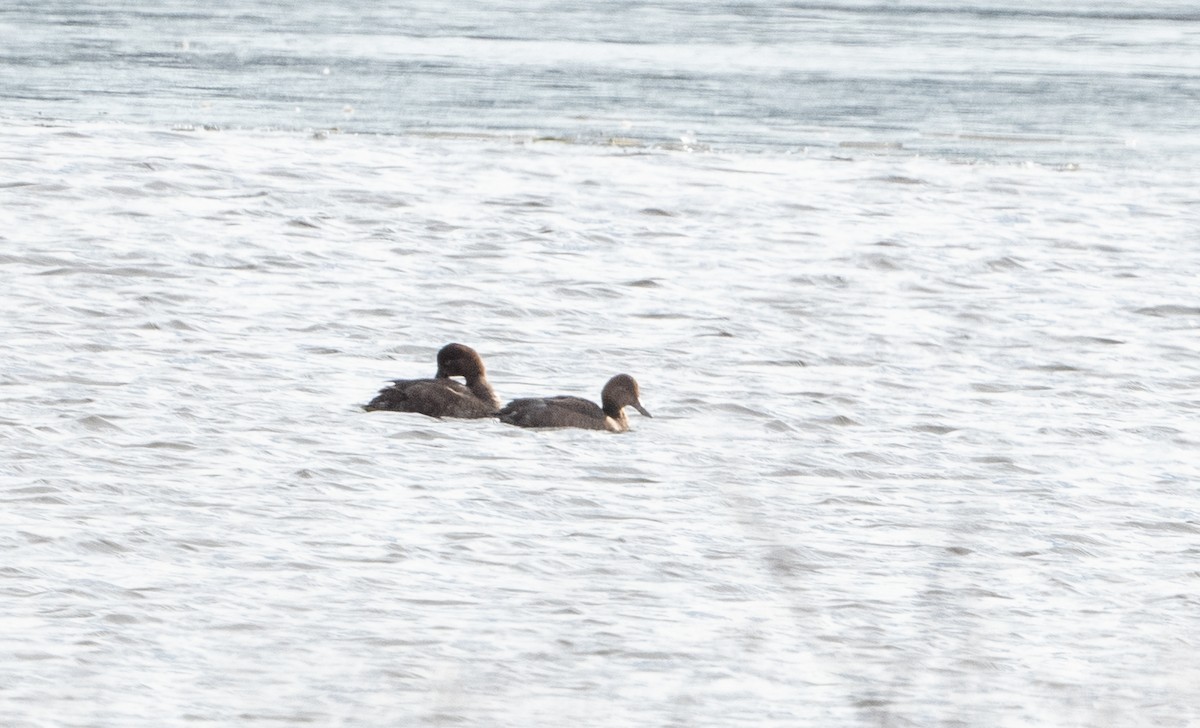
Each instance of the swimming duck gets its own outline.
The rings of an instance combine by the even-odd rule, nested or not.
[[[437,354],[437,371],[434,379],[394,380],[392,385],[380,390],[376,397],[362,407],[367,411],[381,410],[419,413],[433,417],[480,418],[495,416],[500,404],[486,377],[486,371],[481,358],[475,350],[462,344],[452,343],[443,347]],[[453,376],[465,377],[466,386],[454,380]]]
[[[608,381],[602,390],[602,406],[597,406],[594,402],[574,396],[557,396],[542,398],[526,398],[513,400],[499,410],[498,417],[503,422],[521,427],[536,428],[555,428],[568,427],[625,432],[630,428],[624,410],[624,406],[632,406],[644,416],[651,417],[650,413],[640,404],[638,384],[634,378],[626,374],[619,374]]]

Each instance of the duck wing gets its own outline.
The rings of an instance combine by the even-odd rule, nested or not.
[[[592,401],[580,397],[570,396],[557,396],[546,399],[547,403],[554,408],[559,408],[592,418],[604,419],[605,415],[601,407]]]
[[[606,429],[606,416],[601,408],[593,402],[582,398],[570,396],[558,396],[556,397],[518,399],[510,402],[498,412],[500,420],[506,423],[529,428],[570,427],[590,429]]]
[[[395,380],[391,386],[384,388],[363,408],[367,411],[382,410],[419,413],[434,417],[479,418],[493,416],[496,408],[492,404],[482,401],[468,388],[459,382],[449,379],[421,379],[417,380]]]

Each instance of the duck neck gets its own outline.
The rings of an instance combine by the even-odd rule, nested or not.
[[[499,409],[500,403],[485,375],[481,374],[473,377],[466,377],[466,383],[468,387],[477,398]]]
[[[614,401],[605,397],[602,401],[602,409],[605,415],[618,422],[622,422],[626,421],[626,417],[624,413],[624,407],[618,404]]]
[[[603,407],[606,417],[606,429],[619,433],[629,430],[628,421],[623,408],[615,408],[615,413],[611,411],[609,407]]]

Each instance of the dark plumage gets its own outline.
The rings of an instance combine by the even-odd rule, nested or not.
[[[647,418],[652,416],[640,403],[638,384],[634,378],[626,374],[621,374],[609,379],[602,392],[602,407],[582,398],[571,396],[561,396],[517,399],[510,402],[499,411],[498,416],[502,422],[527,428],[553,428],[568,427],[625,432],[630,428],[624,410],[624,406],[632,406]]]
[[[434,379],[394,380],[392,385],[383,389],[363,408],[367,411],[381,410],[419,413],[433,417],[478,418],[494,416],[499,408],[499,401],[487,380],[485,368],[479,354],[469,346],[453,343],[442,348],[437,355],[437,372]],[[466,382],[465,386],[449,377],[462,376]]]

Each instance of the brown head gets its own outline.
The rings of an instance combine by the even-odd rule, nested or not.
[[[639,388],[637,382],[632,376],[625,374],[620,374],[613,377],[607,382],[602,391],[602,404],[605,414],[616,419],[621,419],[624,406],[633,406],[642,416],[651,417],[650,413],[641,405],[639,398]]]
[[[436,378],[447,378],[455,376],[463,376],[468,382],[485,377],[485,367],[479,354],[473,348],[457,343],[452,343],[443,347],[437,354],[437,371]]]

